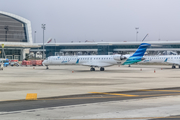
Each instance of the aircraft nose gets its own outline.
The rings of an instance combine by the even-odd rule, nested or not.
[[[46,62],[46,61],[45,59],[42,63],[44,66]]]

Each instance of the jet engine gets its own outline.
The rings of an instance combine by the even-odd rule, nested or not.
[[[125,56],[121,55],[115,55],[113,56],[114,60],[118,60],[119,61],[127,59]]]
[[[142,57],[141,59],[142,61],[146,59]]]

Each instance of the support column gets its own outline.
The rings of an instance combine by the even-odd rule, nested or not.
[[[34,52],[34,57],[36,60],[36,56],[37,52]]]
[[[31,49],[21,49],[21,53],[20,58],[21,61],[25,59],[26,58],[26,54],[29,54],[29,50]]]

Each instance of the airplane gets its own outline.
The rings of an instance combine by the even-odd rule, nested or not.
[[[45,68],[48,69],[49,69],[48,66],[51,65],[76,65],[91,66],[90,71],[95,71],[95,67],[100,67],[100,71],[104,71],[105,70],[104,67],[106,67],[119,64],[126,65],[133,64],[141,61],[144,60],[143,56],[146,51],[146,49],[152,44],[145,43],[141,43],[139,47],[136,51],[132,56],[124,55],[97,55],[75,56],[51,56],[45,59],[42,64],[47,67]]]
[[[172,69],[176,68],[175,64],[176,65],[179,65],[179,69],[180,67],[180,55],[158,55],[156,56],[144,56],[145,60],[141,61],[141,63],[167,63],[172,64]]]

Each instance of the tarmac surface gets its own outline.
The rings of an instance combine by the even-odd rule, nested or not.
[[[158,66],[148,65],[133,65],[132,67],[122,66],[114,66],[105,68],[105,71],[99,71],[99,68],[96,68],[96,71],[90,71],[89,67],[81,66],[50,66],[48,71],[43,66],[35,67],[10,67],[4,68],[4,71],[0,71],[0,111],[0,116],[3,120],[14,119],[66,119],[142,119],[153,119],[158,120],[165,119],[180,119],[180,73],[179,75],[180,69],[171,69],[171,66],[162,65]],[[37,93],[37,100],[25,100],[26,94],[29,93]]]

